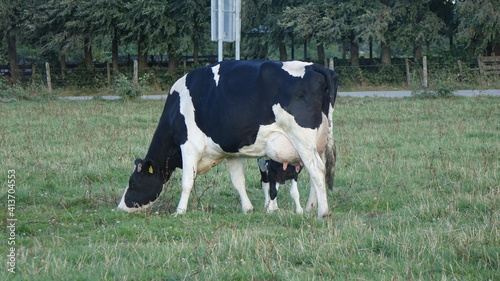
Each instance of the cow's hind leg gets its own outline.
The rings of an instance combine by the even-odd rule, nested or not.
[[[234,187],[238,192],[240,196],[243,212],[246,213],[253,210],[253,206],[247,195],[245,184],[244,168],[244,164],[243,159],[237,158],[228,159],[229,168],[232,182]]]
[[[331,214],[329,210],[328,205],[326,193],[325,178],[325,164],[321,157],[315,148],[310,147],[306,142],[298,142],[296,146],[302,160],[310,175],[311,181],[311,189],[310,196],[306,210],[311,210],[314,206],[315,199],[317,199],[318,215],[319,218],[330,216]]]
[[[310,190],[310,192],[307,204],[306,205],[306,211],[309,212],[314,210],[317,206],[318,202],[316,193],[316,189],[311,187]]]

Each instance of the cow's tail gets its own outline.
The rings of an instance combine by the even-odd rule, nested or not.
[[[319,65],[315,65],[315,69],[314,70],[320,73],[325,77],[326,83],[326,89],[324,90],[323,103],[323,111],[328,117],[328,135],[326,148],[324,153],[325,169],[325,180],[326,184],[330,190],[333,189],[334,183],[335,168],[336,156],[336,147],[333,135],[333,112],[336,98],[337,94],[338,82],[337,84],[338,77],[335,71],[331,70]]]

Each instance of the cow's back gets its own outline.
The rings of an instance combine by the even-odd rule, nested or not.
[[[206,136],[210,138],[226,152],[235,153],[245,146],[251,145],[255,142],[260,126],[276,123],[276,117],[273,111],[273,105],[278,105],[293,116],[300,126],[310,128],[317,128],[322,121],[321,114],[322,95],[326,87],[325,78],[320,74],[308,68],[309,63],[295,62],[296,71],[292,72],[283,68],[283,62],[253,60],[255,61],[227,61],[198,69],[187,74],[185,85],[193,103],[196,125]],[[299,73],[302,67],[303,72]]]

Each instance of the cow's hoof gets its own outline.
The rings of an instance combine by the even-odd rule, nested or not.
[[[275,200],[271,200],[267,206],[266,210],[268,214],[269,213],[273,212],[279,209],[278,206],[277,201]]]
[[[318,217],[321,219],[331,217],[332,215],[330,211],[325,212],[327,213],[322,214],[318,214]]]
[[[178,217],[176,216],[181,215],[185,213],[187,211],[184,209],[177,209],[175,213],[171,214],[175,217]]]
[[[251,208],[246,210],[244,208],[243,212],[246,214],[255,212],[254,211],[254,210],[255,209]]]
[[[296,210],[296,214],[302,215],[303,213],[303,209],[301,208],[297,208]]]

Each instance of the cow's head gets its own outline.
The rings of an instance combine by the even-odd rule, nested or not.
[[[136,159],[134,171],[130,177],[128,186],[127,186],[117,209],[129,212],[139,212],[147,210],[159,196],[163,188],[164,181],[160,175],[159,169],[154,169],[154,163],[150,160]]]

